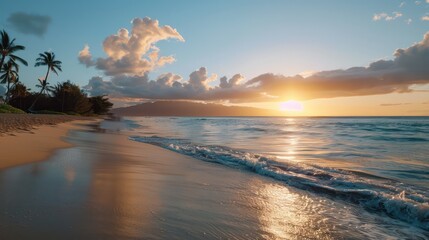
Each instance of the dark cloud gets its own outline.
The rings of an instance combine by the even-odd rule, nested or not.
[[[39,15],[35,14],[30,14],[22,12],[17,12],[10,15],[7,20],[10,25],[16,30],[22,33],[27,34],[32,34],[40,37],[44,35],[46,32],[50,23],[51,23],[51,18],[48,16]]]
[[[226,100],[234,102],[279,101],[290,99],[308,99],[327,98],[411,92],[414,85],[429,83],[429,32],[421,42],[415,44],[408,48],[395,50],[393,60],[381,60],[371,63],[366,67],[355,67],[344,70],[320,71],[308,77],[275,75],[271,73],[263,74],[247,81],[239,74],[235,75],[230,79],[224,77],[220,78],[218,87],[209,84],[218,78],[215,74],[208,75],[207,69],[203,67],[191,73],[188,79],[184,80],[180,77],[171,73],[165,74],[154,80],[149,80],[147,74],[135,75],[126,74],[114,75],[109,81],[98,77],[91,79],[87,87],[91,94],[107,94],[116,96],[152,99],[179,99],[202,100]]]

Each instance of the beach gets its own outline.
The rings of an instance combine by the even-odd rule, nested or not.
[[[79,125],[96,122],[94,118],[60,115],[44,115],[22,114],[0,114],[0,146],[1,152],[0,169],[11,167],[32,162],[44,160],[52,154],[55,149],[70,147],[72,145],[63,139],[70,130],[84,127]]]
[[[428,237],[427,231],[402,221],[364,210],[352,202],[345,201],[332,196],[298,188],[284,182],[240,168],[201,160],[153,145],[129,140],[130,136],[137,134],[138,122],[125,119],[118,121],[105,120],[89,127],[79,124],[62,138],[69,146],[56,148],[45,160],[0,170],[0,232],[3,239],[233,239],[361,239],[398,237],[415,239]]]
[[[311,1],[263,1],[253,0],[217,1],[105,1],[37,1],[5,1],[0,10],[0,180],[0,240],[101,239],[106,240],[173,239],[298,239],[392,239],[429,240],[429,30],[429,1]]]

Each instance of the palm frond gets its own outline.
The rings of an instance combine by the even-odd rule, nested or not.
[[[15,55],[11,54],[8,56],[12,59],[16,61],[16,60],[20,62],[26,66],[28,66],[28,62],[20,57],[19,57]]]
[[[9,51],[12,52],[14,52],[20,50],[25,50],[25,46],[19,45],[14,45],[12,46],[11,46]]]
[[[10,40],[9,47],[13,47],[14,45],[14,43],[16,39],[14,37],[14,40],[13,38],[11,42]]]
[[[47,63],[43,62],[36,62],[35,64],[35,68],[36,67],[47,65]]]

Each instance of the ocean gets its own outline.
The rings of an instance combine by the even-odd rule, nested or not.
[[[429,239],[429,118],[244,118],[127,117],[117,120],[103,120],[99,124],[83,125],[69,132],[63,139],[73,145],[68,148],[58,149],[46,160],[0,170],[0,239],[311,239]]]
[[[392,230],[392,235],[386,234],[390,237],[395,237],[397,222],[419,229],[426,233],[429,229],[429,117],[343,117],[321,118],[238,118],[164,117],[132,117],[124,119],[130,131],[130,140],[154,145],[208,162],[224,165],[236,170],[250,172],[273,179],[288,187],[307,192],[314,196],[326,198],[334,202],[341,202],[351,206],[358,216],[362,212],[382,218],[384,222],[383,228]]]

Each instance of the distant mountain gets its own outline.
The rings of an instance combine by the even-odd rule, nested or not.
[[[111,112],[117,115],[124,116],[284,116],[284,113],[279,111],[264,109],[249,107],[227,106],[218,104],[189,102],[181,101],[159,101],[155,102],[150,102],[127,107],[112,109]]]

